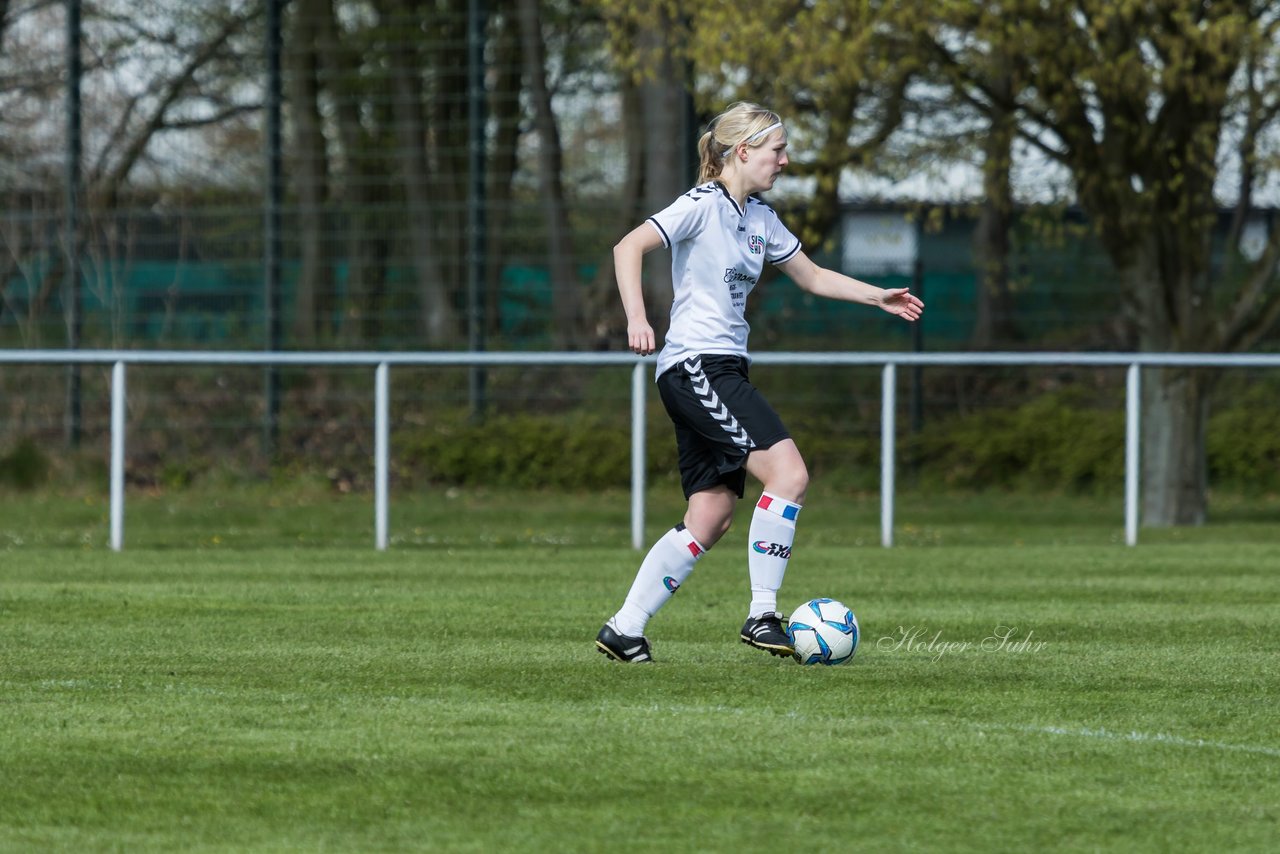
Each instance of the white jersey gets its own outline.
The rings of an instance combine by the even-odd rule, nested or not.
[[[659,375],[685,359],[696,354],[722,354],[747,356],[748,324],[745,319],[746,298],[761,276],[765,260],[776,265],[794,257],[802,249],[799,241],[784,225],[770,206],[750,196],[744,209],[740,208],[723,184],[713,181],[693,188],[659,213],[648,218],[672,253],[672,277],[674,292],[670,326],[656,366]]]

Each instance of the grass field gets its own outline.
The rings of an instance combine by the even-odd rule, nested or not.
[[[454,494],[395,500],[391,551],[373,551],[370,500],[266,491],[130,496],[126,551],[107,551],[102,499],[0,494],[0,850],[678,851],[937,850],[1272,851],[1280,837],[1280,502],[1215,497],[1215,524],[1192,531],[1144,532],[1140,547],[1123,547],[1119,500],[1036,496],[902,496],[898,548],[879,548],[876,499],[818,495],[806,508],[782,599],[788,608],[815,594],[840,597],[859,614],[864,640],[851,665],[809,669],[750,650],[736,640],[745,610],[745,515],[650,626],[657,665],[611,665],[591,642],[634,575],[625,496]],[[678,517],[667,490],[650,501],[650,535]]]

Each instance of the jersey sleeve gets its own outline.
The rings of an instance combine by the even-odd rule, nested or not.
[[[711,203],[699,203],[705,195],[694,190],[681,196],[666,208],[658,213],[651,216],[646,220],[659,232],[665,247],[670,248],[672,244],[691,238],[702,231],[708,214],[712,208]]]
[[[765,257],[768,262],[775,265],[784,263],[794,257],[802,249],[800,240],[792,234],[772,210],[772,221],[768,230]]]

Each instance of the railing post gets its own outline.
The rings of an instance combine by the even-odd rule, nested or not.
[[[1128,546],[1137,545],[1139,519],[1140,467],[1140,439],[1141,393],[1140,366],[1132,363],[1127,369],[1126,400],[1125,482],[1125,541]]]
[[[639,550],[644,547],[646,442],[646,393],[648,366],[646,362],[639,362],[632,368],[632,380],[631,433],[632,443],[631,452],[632,474],[631,527],[633,548]]]
[[[126,383],[125,362],[116,360],[112,369],[111,394],[111,443],[110,466],[110,548],[114,551],[121,551],[123,547],[124,513],[124,484],[126,409]]]
[[[896,393],[896,363],[888,363],[883,367],[882,388],[882,423],[881,427],[882,441],[881,490],[881,537],[883,547],[891,547],[893,543],[895,477]]]
[[[380,551],[386,550],[388,545],[388,491],[389,469],[389,365],[385,362],[380,362],[375,372],[375,548]]]

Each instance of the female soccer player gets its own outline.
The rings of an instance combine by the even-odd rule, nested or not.
[[[643,561],[621,608],[602,627],[596,641],[599,651],[620,662],[652,662],[645,624],[686,580],[698,560],[729,530],[737,500],[743,497],[747,472],[764,485],[750,524],[747,554],[751,599],[741,641],[781,657],[793,653],[777,609],[777,597],[792,549],[796,522],[809,482],[806,465],[782,421],[748,379],[746,300],[768,260],[803,289],[815,295],[874,306],[912,322],[920,316],[924,304],[906,289],[882,289],[814,264],[772,209],[753,195],[771,189],[787,162],[787,135],[779,115],[752,103],[736,103],[714,120],[699,140],[699,184],[626,235],[614,248],[616,277],[627,319],[628,348],[641,356],[655,352],[655,334],[647,319],[641,285],[642,257],[659,246],[671,249],[674,296],[669,329],[657,362],[657,382],[663,403],[675,427],[682,488],[688,504],[684,519],[655,543]]]

